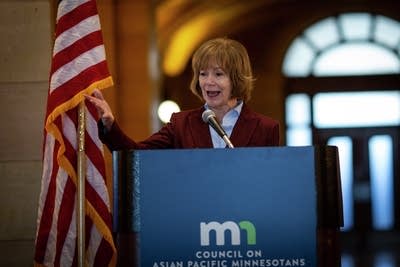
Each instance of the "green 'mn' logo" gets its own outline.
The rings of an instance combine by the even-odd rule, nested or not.
[[[238,223],[231,221],[227,221],[222,224],[214,221],[208,223],[202,222],[200,224],[200,240],[201,246],[210,246],[210,235],[213,231],[215,234],[216,245],[220,246],[225,245],[225,232],[229,231],[231,238],[231,245],[240,245],[241,241],[241,230],[245,230],[247,237],[247,245],[256,245],[256,230],[254,225],[249,221],[242,221]]]

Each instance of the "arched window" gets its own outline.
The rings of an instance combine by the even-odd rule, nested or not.
[[[395,207],[396,188],[400,186],[398,165],[399,159],[400,112],[400,87],[398,77],[400,73],[400,23],[385,16],[362,13],[346,13],[324,19],[312,25],[294,40],[287,51],[283,64],[282,70],[288,81],[286,92],[286,145],[291,146],[321,144],[336,145],[339,149],[345,224],[342,230],[347,231],[357,228],[379,230],[391,230],[399,220],[399,213]]]
[[[375,16],[365,13],[347,13],[334,17],[327,18],[313,25],[304,31],[302,35],[296,38],[288,50],[283,65],[283,71],[286,76],[291,77],[305,77],[310,75],[319,76],[336,76],[390,74],[400,74],[400,23],[386,17],[377,15]]]

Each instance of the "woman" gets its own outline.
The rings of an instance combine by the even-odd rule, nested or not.
[[[217,120],[222,126],[235,147],[275,146],[279,146],[279,125],[277,121],[251,110],[246,104],[250,98],[253,87],[253,79],[249,56],[243,45],[234,40],[226,38],[218,38],[207,41],[193,54],[192,62],[193,76],[190,87],[191,91],[205,103],[202,107],[195,109],[172,114],[170,121],[158,131],[142,142],[136,142],[125,135],[119,127],[108,104],[104,99],[100,91],[95,91],[93,95],[85,97],[96,106],[101,119],[99,123],[100,138],[110,150],[176,148],[221,148],[226,147],[225,141],[216,133],[214,129],[202,120],[202,114],[206,108],[213,111]]]

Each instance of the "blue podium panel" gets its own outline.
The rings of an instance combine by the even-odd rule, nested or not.
[[[139,267],[237,267],[252,266],[256,267],[273,266],[316,266],[317,251],[317,196],[314,151],[313,147],[275,147],[269,148],[203,149],[189,150],[150,150],[133,152],[133,168],[136,189],[135,193],[137,213],[135,227],[139,237]]]

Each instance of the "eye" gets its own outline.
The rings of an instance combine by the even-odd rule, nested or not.
[[[207,75],[205,71],[200,71],[199,74],[199,76],[206,76]]]

